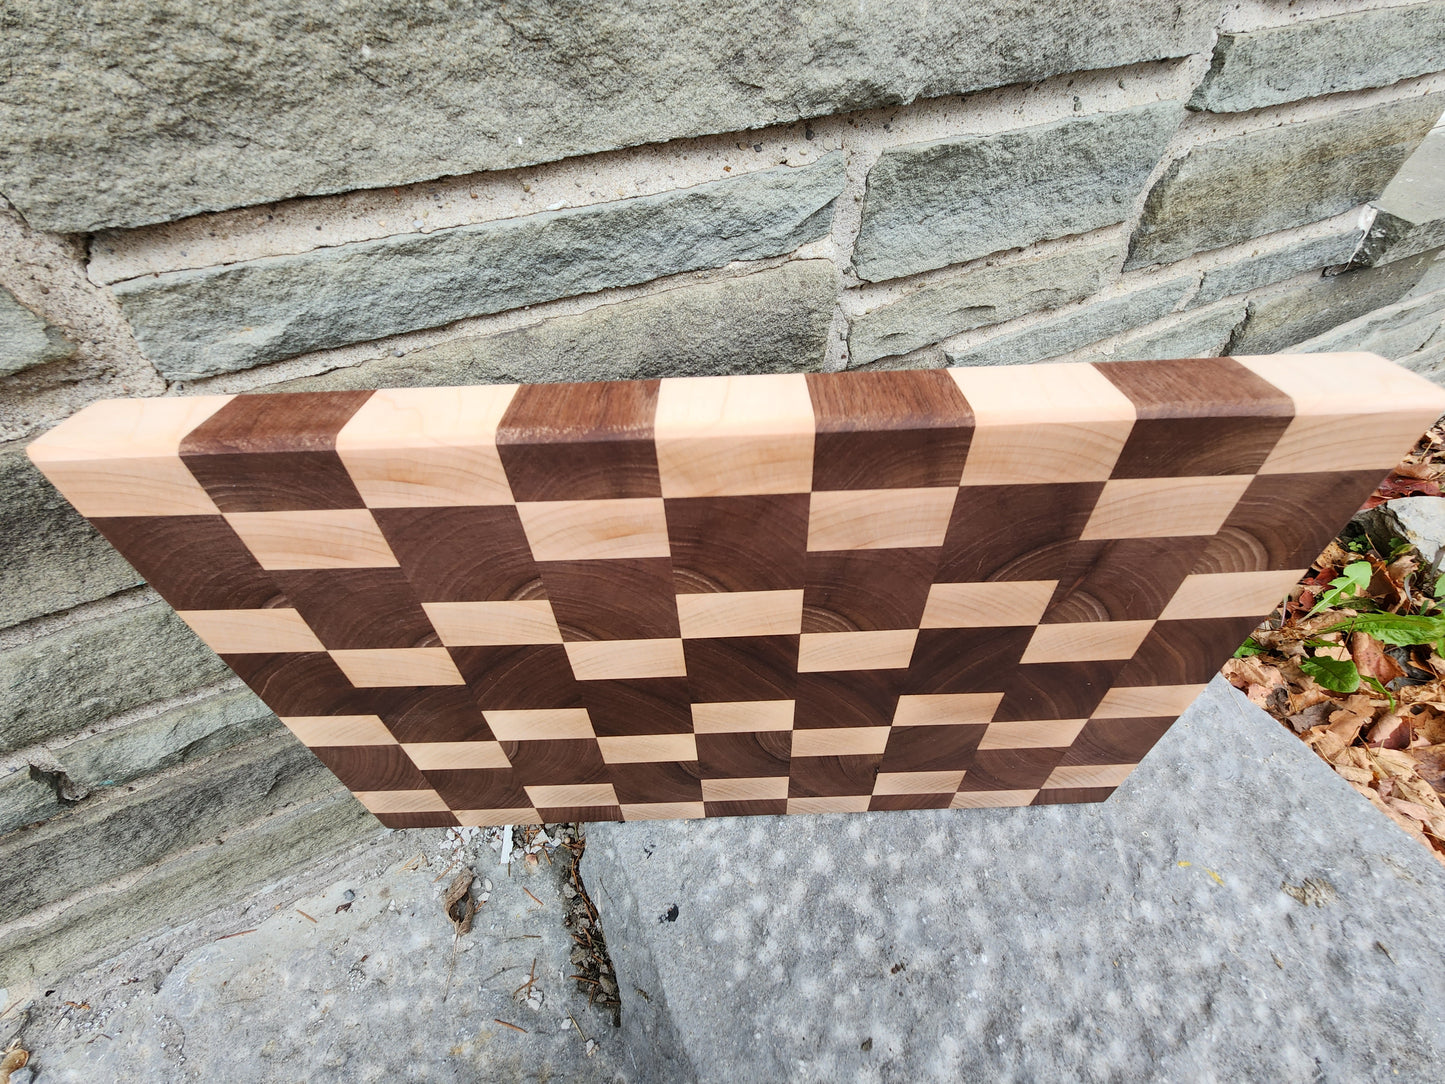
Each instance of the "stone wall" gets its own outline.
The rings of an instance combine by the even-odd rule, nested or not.
[[[527,4],[335,5],[134,0],[100,9],[45,2],[0,9],[0,627],[0,987],[60,971],[205,908],[217,894],[247,893],[312,855],[380,829],[25,461],[24,442],[93,399],[110,396],[1161,357],[1301,350],[1371,349],[1445,380],[1445,128],[1426,138],[1445,108],[1445,0],[1244,0],[1226,6],[1107,0],[856,5],[853,0]]]

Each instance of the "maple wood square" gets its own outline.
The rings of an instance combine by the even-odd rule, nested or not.
[[[1106,483],[1092,514],[1081,535],[1082,539],[1130,538],[1154,538],[1193,535],[1212,535],[1221,527],[1252,480],[1249,475],[1190,478],[1139,478],[1115,479]]]
[[[800,633],[803,620],[804,593],[799,591],[703,593],[676,595],[676,603],[682,636],[689,638],[788,635]]]
[[[397,561],[368,510],[359,508],[315,511],[276,511],[233,513],[226,516],[227,521],[263,568],[270,570],[295,569],[340,569],[396,566]]]
[[[333,650],[330,655],[351,683],[359,688],[441,685],[461,685],[466,683],[445,648],[405,648]]]
[[[257,652],[268,653],[277,651],[294,652],[320,651],[325,649],[312,630],[294,609],[274,608],[255,610],[178,611],[178,615],[218,654]]]
[[[575,562],[610,559],[668,557],[669,547],[663,502],[656,498],[520,503],[516,506],[534,558],[540,562]]]
[[[1057,587],[1056,580],[972,583],[934,583],[929,589],[921,621],[921,628],[970,628],[1012,625],[1033,625],[1039,622]]]
[[[808,549],[821,551],[939,547],[943,544],[957,493],[956,488],[930,488],[814,492],[809,507]]]
[[[421,608],[443,644],[447,646],[489,646],[561,643],[562,639],[550,602],[544,599],[530,600],[482,602],[436,602],[422,604]]]

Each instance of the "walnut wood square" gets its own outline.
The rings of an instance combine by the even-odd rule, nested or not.
[[[807,555],[803,610],[802,633],[816,633],[919,628],[930,586],[938,561],[938,549],[900,549],[811,552]]]
[[[384,827],[394,829],[434,828],[455,827],[462,822],[449,810],[409,813],[373,813]]]
[[[972,431],[972,412],[950,375],[938,370],[806,374],[816,423],[813,475],[813,491],[956,486],[961,476]]]
[[[1090,717],[1108,691],[1115,677],[1127,663],[1122,660],[1109,661],[1059,662],[1016,666],[1002,681],[1004,696],[993,718],[999,722],[1056,719],[1074,719]]]
[[[1016,666],[1032,635],[1032,627],[1003,627],[998,628],[942,629],[924,629],[919,632],[911,664],[906,674],[901,691],[907,694],[928,694],[996,692],[1006,688],[1009,675]]]
[[[216,515],[95,518],[91,523],[176,610],[258,609],[288,605],[286,598],[270,573],[265,572],[226,520]]]
[[[801,798],[862,795],[871,796],[882,759],[882,755],[848,755],[840,756],[796,757],[791,760],[788,797],[792,799]]]
[[[1362,471],[1267,475],[1254,478],[1192,570],[1198,573],[1218,573],[1301,568],[1308,566],[1334,536],[1338,529],[1364,502],[1382,477],[1378,471]]]
[[[502,742],[503,752],[512,765],[517,780],[524,786],[538,785],[599,784],[610,782],[612,775],[602,757],[595,738],[553,740]]]
[[[770,636],[684,640],[683,646],[692,700],[697,703],[792,700],[798,679],[797,673],[799,636]]]
[[[893,720],[905,674],[902,670],[868,670],[860,671],[807,673],[798,675],[794,721],[796,730],[838,727],[886,726]]]
[[[497,446],[516,501],[588,500],[662,496],[653,434],[653,419],[656,412],[659,380],[600,383],[525,385],[518,389],[496,433]]]
[[[451,648],[451,653],[477,704],[484,710],[570,708],[583,707],[580,690],[563,646],[559,645]]]
[[[531,805],[514,768],[495,769],[437,770],[423,772],[427,781],[452,809],[491,809],[524,808]]]
[[[1209,542],[1202,538],[1157,538],[1079,542],[1073,548],[1043,619],[1044,623],[1151,620],[1161,614]]]
[[[983,725],[936,725],[932,726],[905,727],[895,726],[890,731],[880,770],[886,773],[905,773],[941,770],[962,770],[972,767],[976,750],[987,728]]]
[[[1087,765],[1133,763],[1141,761],[1167,730],[1173,720],[1172,716],[1162,717],[1122,719],[1095,719],[1088,722],[1060,761],[1060,765]]]
[[[279,717],[372,714],[375,691],[355,688],[327,653],[298,653],[293,654],[242,654],[221,656],[224,661]]]
[[[679,638],[680,634],[671,567],[668,558],[635,558],[610,560],[553,562],[539,564],[546,592],[563,639],[569,641]]]
[[[698,762],[701,775],[708,778],[733,778],[746,779],[788,776],[793,734],[788,731],[764,731],[758,732],[697,734]]]
[[[508,506],[455,507],[377,508],[371,512],[421,602],[502,601],[545,597],[540,576],[515,507]]]
[[[805,493],[770,495],[667,499],[665,508],[674,578],[678,593],[710,591],[762,591],[800,589],[803,585],[808,526],[809,496]]]
[[[373,710],[385,723],[398,742],[404,743],[429,742],[491,741],[494,737],[469,689],[461,686],[431,686],[408,689],[373,690]]]
[[[538,805],[537,810],[539,822],[550,823],[624,821],[623,812],[619,806],[606,805],[543,806]]]
[[[1111,475],[1117,478],[1254,474],[1261,467],[1292,419],[1295,408],[1290,396],[1229,357],[1124,363],[1099,363],[1095,367],[1133,402],[1137,417]]]
[[[1104,485],[1102,481],[1070,484],[1035,485],[965,486],[959,490],[940,557],[936,582],[967,582],[988,580],[1031,581],[1058,579],[1066,564],[1070,550],[1087,523]]]
[[[399,745],[365,745],[346,747],[312,747],[312,751],[341,781],[347,788],[356,791],[411,790],[427,789],[431,786]]]
[[[654,804],[681,802],[702,802],[703,795],[698,762],[651,762],[646,763],[610,765],[610,777],[621,805]]]
[[[787,798],[774,800],[749,800],[704,802],[705,814],[709,817],[729,817],[783,815],[788,812]]]
[[[433,647],[441,645],[436,633],[415,597],[411,585],[400,569],[380,568],[375,569],[281,570],[271,573],[299,613],[328,649]]]
[[[868,808],[873,811],[894,811],[928,809],[948,809],[956,792],[950,791],[944,793],[922,794],[875,794],[871,796]]]
[[[979,750],[975,753],[960,786],[960,792],[1031,790],[1042,786],[1064,755],[1065,750],[1057,748],[1024,748],[1020,749]]]
[[[309,509],[359,508],[365,504],[335,450],[336,434],[372,394],[366,390],[237,396],[182,439],[179,455],[222,512],[246,512]]]
[[[690,688],[687,678],[644,678],[625,680],[598,680],[581,683],[581,696],[590,717],[594,732],[600,737],[654,734],[687,734],[692,732]]]
[[[1037,806],[1069,804],[1091,804],[1106,801],[1113,793],[1116,787],[1081,787],[1077,788],[1057,788],[1041,789],[1030,804]]]
[[[1116,681],[1118,687],[1198,684],[1208,682],[1218,670],[1222,660],[1228,658],[1258,625],[1258,617],[1246,617],[1156,622],[1129,663],[1120,673]]]

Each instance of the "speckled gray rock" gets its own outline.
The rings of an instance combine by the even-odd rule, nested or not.
[[[1385,85],[1445,68],[1445,3],[1433,2],[1335,15],[1234,34],[1220,34],[1211,66],[1190,100],[1191,108],[1220,112],[1243,111],[1316,96]]]
[[[0,452],[0,628],[97,599],[140,584],[141,578],[32,465],[19,446]]]
[[[0,775],[0,833],[8,832],[18,827],[44,820],[63,809],[54,782],[26,765]]]
[[[132,720],[126,725],[66,744],[53,746],[48,750],[63,771],[72,790],[84,792],[127,783],[149,773],[174,767],[283,728],[276,716],[247,688],[238,687],[167,709],[149,717]]]
[[[555,316],[533,326],[482,337],[470,337],[276,385],[276,390],[434,386],[520,381],[528,383],[816,370],[822,365],[836,300],[838,275],[830,260],[800,260],[741,277],[682,287],[565,316]]]
[[[1245,258],[1205,272],[1199,290],[1191,301],[1191,306],[1208,304],[1227,296],[1241,294],[1306,272],[1344,264],[1350,260],[1361,240],[1361,230],[1352,231],[1293,243],[1274,250],[1261,252],[1257,249]]]
[[[1445,129],[1436,128],[1430,133],[1402,167],[1376,202],[1377,213],[1363,244],[1359,259],[1363,262],[1373,264],[1385,263],[1445,245],[1445,158]]]
[[[132,225],[307,193],[344,191],[529,164],[602,150],[764,125],[1197,52],[1207,47],[1215,12],[1201,5],[1142,5],[1124,0],[1070,0],[1045,6],[1013,0],[934,3],[927,9],[826,0],[799,6],[779,0],[704,6],[684,0],[609,0],[605,3],[437,4],[404,7],[368,0],[340,7],[322,0],[297,0],[282,7],[259,0],[241,0],[221,8],[194,0],[124,0],[96,13],[55,2],[30,3],[11,11],[0,49],[7,85],[0,107],[0,189],[36,226],[68,232]]]
[[[1445,1054],[1439,1006],[1445,995],[1445,936],[1435,919],[1445,888],[1445,871],[1426,850],[1372,809],[1297,739],[1217,679],[1108,803],[1099,805],[593,826],[582,868],[598,904],[622,989],[647,989],[623,1008],[625,1040],[658,1081],[1147,1080],[1293,1080],[1434,1079]],[[648,1023],[664,1015],[682,1036],[682,1050],[649,1052]]]
[[[1192,254],[1330,217],[1376,198],[1445,109],[1445,94],[1437,93],[1231,136],[1195,147],[1168,168],[1151,190],[1132,241],[1127,267],[1178,260]]]
[[[150,702],[167,699],[231,675],[229,670],[161,600],[155,600],[75,624],[0,651],[0,752],[79,730],[108,717]]]
[[[844,157],[838,152],[802,168],[781,167],[669,192],[419,234],[403,235],[207,269],[178,271],[119,283],[113,288],[146,356],[170,379],[193,379],[245,368],[315,349],[335,347],[549,300],[642,282],[686,271],[783,254],[828,232],[833,203],[844,183]]]
[[[1194,282],[1187,276],[1172,279],[1109,300],[1092,303],[1022,330],[1005,334],[973,346],[954,348],[945,346],[944,351],[950,365],[993,365],[1033,363],[1062,355],[1160,318],[1169,313]]]
[[[39,365],[70,356],[76,348],[59,329],[52,326],[21,303],[6,288],[0,287],[0,378]]]
[[[127,790],[92,799],[34,828],[0,837],[0,867],[7,871],[0,883],[0,924],[7,923],[73,893],[146,866],[293,804],[308,802],[344,789],[311,752],[288,734],[263,739],[217,756],[204,773],[177,772]]]
[[[1223,353],[1234,330],[1245,317],[1245,305],[1241,300],[1190,313],[1166,328],[1144,328],[1119,338],[1110,351],[1084,352],[1073,360],[1084,362],[1108,360],[1142,360],[1215,357]]]
[[[886,150],[869,172],[861,222],[853,256],[854,270],[867,281],[890,279],[956,263],[1041,240],[1084,232],[1123,221],[1183,115],[1177,103],[1158,102],[1122,111],[1067,119],[994,134],[945,139]]]
[[[1430,495],[1395,499],[1356,514],[1355,521],[1365,527],[1371,538],[1388,547],[1396,538],[1408,541],[1427,562],[1438,562],[1445,553],[1445,500]]]
[[[1388,306],[1406,297],[1430,271],[1436,253],[1430,252],[1376,268],[1359,268],[1249,301],[1248,317],[1227,348],[1231,354],[1256,354],[1271,353],[1291,347],[1351,321],[1375,309]]]
[[[1304,353],[1321,352],[1362,351],[1374,353],[1396,360],[1418,351],[1440,330],[1445,317],[1445,292],[1437,292],[1368,313],[1342,326],[1291,347],[1292,351]]]
[[[166,926],[183,924],[247,898],[247,894],[299,866],[313,865],[351,844],[383,833],[375,818],[348,793],[341,792],[277,812],[226,836],[223,842],[167,856],[152,866],[136,871],[96,891],[79,893],[57,908],[0,929],[0,984],[16,985],[44,977],[55,977],[163,930]],[[75,1051],[88,1059],[97,1055],[94,1047]],[[109,991],[118,989],[113,977],[103,984]],[[225,1078],[227,1069],[218,1068],[212,1079]]]
[[[945,279],[932,281],[887,304],[850,318],[848,338],[849,362],[858,366],[890,355],[899,355],[977,327],[1003,322],[1027,313],[1049,309],[1084,298],[1098,291],[1107,281],[1118,255],[1118,244],[1108,243],[1069,249],[1005,267],[979,267]]]

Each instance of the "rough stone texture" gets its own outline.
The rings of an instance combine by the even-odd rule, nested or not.
[[[0,833],[43,820],[59,812],[64,808],[59,798],[54,783],[27,765],[0,776]]]
[[[1153,321],[1169,313],[1193,283],[1193,277],[1180,277],[1105,301],[1094,303],[1019,331],[1002,335],[975,346],[944,349],[950,365],[992,365],[1032,363],[1065,354],[1108,337]]]
[[[1445,337],[1437,334],[1436,338],[1417,351],[1398,359],[1398,364],[1440,384],[1445,385]]]
[[[375,819],[350,794],[334,794],[269,817],[229,835],[223,842],[167,858],[121,883],[81,897],[43,920],[17,924],[0,932],[0,983],[9,985],[58,974],[145,937],[166,926],[186,922],[246,896],[249,891],[302,864],[312,864],[353,842],[382,833]],[[294,1011],[294,1005],[282,998],[266,999]],[[113,975],[106,984],[116,990]]]
[[[279,909],[226,898],[195,928],[153,941],[87,974],[56,979],[52,997],[35,997],[23,1038],[42,1084],[91,1084],[95,1081],[306,1081],[321,1084],[406,1080],[459,1084],[502,1082],[608,1082],[625,1080],[631,1069],[609,1012],[593,1007],[569,980],[572,940],[562,922],[567,851],[532,868],[514,862],[509,876],[484,838],[454,852],[439,830],[393,832],[332,869],[290,879]],[[438,897],[464,864],[474,871],[473,893],[492,887],[469,932],[457,937]],[[174,950],[183,932],[193,936],[187,952]],[[541,996],[537,1009],[524,1001],[531,990]],[[132,975],[142,981],[123,987],[119,981]],[[495,1022],[498,1018],[526,1030],[518,1032]],[[77,1013],[65,1001],[91,1006]]]
[[[76,348],[59,329],[49,325],[45,321],[19,302],[8,290],[0,286],[0,377],[8,376],[32,367],[70,356]]]
[[[1424,279],[1436,254],[1431,252],[1380,267],[1352,270],[1250,301],[1247,319],[1232,339],[1227,352],[1233,354],[1259,354],[1276,352],[1308,340],[1374,310],[1401,300]]]
[[[892,355],[898,355],[984,325],[1000,323],[1031,312],[1053,308],[1082,299],[1098,291],[1106,283],[1117,258],[1118,244],[1100,244],[1051,254],[1023,263],[1002,267],[982,267],[939,281],[931,282],[898,299],[850,319],[848,346],[850,362],[856,366]]]
[[[655,1080],[1196,1080],[1434,1079],[1445,1052],[1438,1007],[1445,994],[1445,936],[1436,920],[1445,874],[1431,854],[1372,809],[1293,735],[1218,679],[1105,805],[593,826],[583,864],[624,991],[640,985],[652,996],[626,1002],[623,1039]],[[679,1050],[651,1050],[648,1023],[680,1033]]]
[[[860,278],[872,281],[894,278],[956,263],[1041,240],[1080,233],[1123,221],[1183,115],[1177,103],[1158,102],[1122,111],[1061,120],[994,134],[945,139],[886,150],[870,171],[852,264]]]
[[[408,353],[275,385],[275,390],[436,386],[519,381],[528,383],[816,370],[822,365],[835,304],[838,276],[831,261],[800,260],[738,278],[680,287],[622,302],[599,306],[576,315],[554,317],[535,325],[489,336],[459,339]]]
[[[284,6],[247,0],[218,9],[195,0],[133,1],[98,13],[55,2],[27,4],[12,11],[0,49],[8,90],[0,104],[0,188],[34,224],[61,231],[133,225],[300,194],[343,191],[541,162],[596,151],[762,125],[1197,52],[1207,47],[1215,12],[1199,5],[1144,6],[1124,0],[1070,0],[1045,7],[1011,0],[931,5],[925,18],[914,8],[825,0],[802,7],[775,0],[711,7],[680,0],[617,0],[603,4],[548,2],[515,7],[447,2],[403,9],[374,0],[346,6],[306,0]]]
[[[235,688],[140,719],[119,728],[50,749],[72,789],[88,791],[129,782],[147,774],[177,766],[273,731],[281,731],[282,724],[249,689]]]
[[[1445,293],[1438,292],[1379,310],[1375,310],[1343,326],[1298,344],[1291,349],[1303,353],[1318,352],[1362,351],[1375,353],[1397,360],[1418,351],[1440,330],[1445,317]]]
[[[1243,319],[1246,311],[1242,301],[1190,314],[1170,327],[1157,329],[1146,328],[1120,338],[1110,351],[1087,352],[1074,360],[1090,362],[1106,360],[1142,360],[1217,357],[1222,354],[1234,330]]]
[[[1191,149],[1183,158],[1171,164],[1151,190],[1132,242],[1127,267],[1178,260],[1192,254],[1330,217],[1376,198],[1445,109],[1445,94],[1433,94],[1227,137]]]
[[[1191,306],[1208,304],[1227,296],[1241,294],[1303,273],[1349,262],[1361,238],[1361,231],[1353,231],[1297,242],[1275,250],[1262,253],[1257,249],[1244,259],[1205,272],[1199,290],[1191,302]]]
[[[844,157],[839,152],[806,167],[782,167],[669,192],[419,234],[404,235],[199,270],[186,270],[126,281],[113,288],[144,352],[168,379],[193,379],[245,368],[311,350],[345,345],[544,301],[634,284],[691,270],[780,255],[829,232],[832,206],[844,183]]]
[[[1221,34],[1215,46],[1212,65],[1190,99],[1190,108],[1217,112],[1239,112],[1326,94],[1381,86],[1445,68],[1445,3],[1434,2],[1336,15],[1236,34]]]
[[[230,671],[163,602],[157,600],[69,626],[0,652],[0,752],[71,732],[142,704],[167,699],[230,675]]]
[[[0,628],[94,600],[142,583],[139,576],[30,463],[19,446],[0,451]]]
[[[1370,536],[1388,547],[1394,539],[1403,539],[1411,544],[1427,562],[1438,563],[1445,554],[1445,500],[1431,496],[1398,498],[1356,514],[1355,521],[1361,524]]]
[[[115,878],[259,819],[263,815],[344,789],[309,751],[288,734],[268,738],[218,756],[205,770],[185,770],[93,803],[85,803],[34,828],[21,830],[0,838],[0,866],[7,872],[0,884],[0,923],[7,923],[81,889]]]
[[[1377,213],[1361,249],[1359,261],[1370,264],[1386,263],[1445,245],[1445,182],[1445,129],[1437,129],[1430,133],[1402,167],[1376,202]]]

